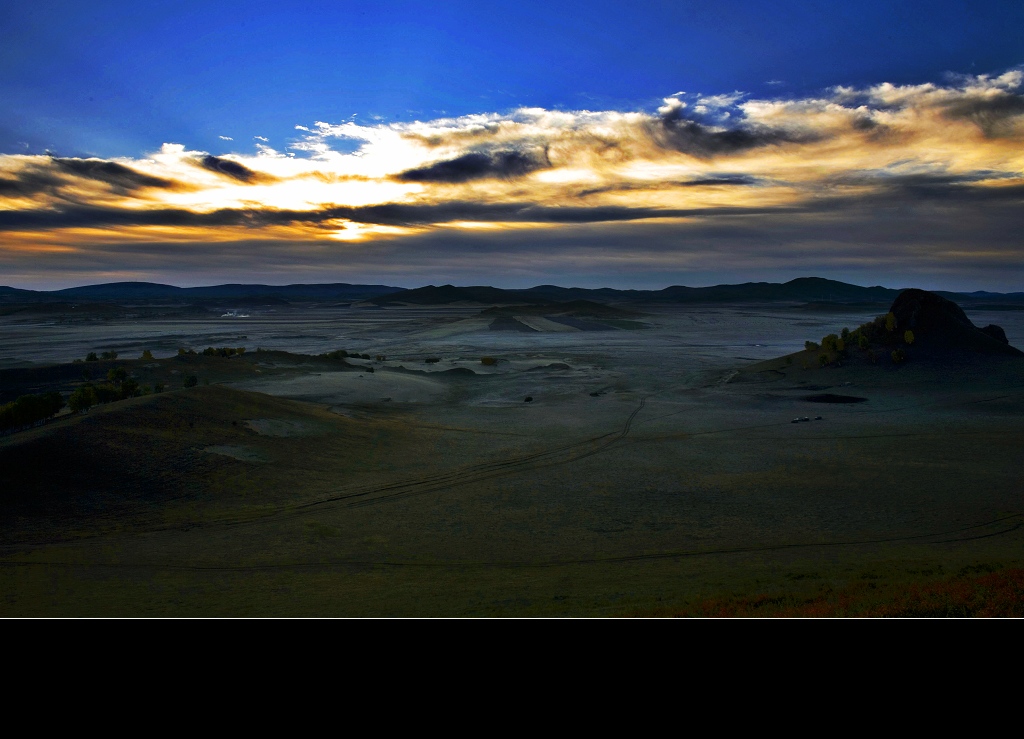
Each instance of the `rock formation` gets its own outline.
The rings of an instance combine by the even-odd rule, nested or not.
[[[901,333],[907,330],[914,332],[914,349],[940,351],[958,350],[990,354],[998,354],[1024,356],[1024,353],[1009,345],[1005,333],[1001,327],[994,325],[987,326],[983,329],[975,326],[957,304],[936,294],[921,289],[907,289],[900,293],[889,310],[896,317],[896,330]]]

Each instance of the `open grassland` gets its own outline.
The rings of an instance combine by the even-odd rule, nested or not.
[[[278,353],[157,360],[155,371],[185,368],[213,378],[210,384],[106,404],[0,440],[3,487],[0,563],[0,615],[336,616],[685,615],[1020,615],[1024,539],[1019,462],[1024,441],[1024,375],[1016,362],[979,366],[808,367],[797,361],[737,362],[730,352],[716,360],[690,345],[671,351],[694,317],[649,319],[655,328],[600,337],[514,335],[470,335],[460,347],[410,337],[408,326],[377,346],[386,359],[343,362]],[[859,396],[861,403],[821,404],[805,398],[829,393]],[[484,353],[500,358],[494,367],[479,362]],[[443,372],[454,367],[472,368],[475,375]]]

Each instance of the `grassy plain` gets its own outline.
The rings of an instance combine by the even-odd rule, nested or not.
[[[1024,368],[1018,359],[931,365],[816,367],[800,345],[871,317],[746,306],[659,308],[638,319],[644,329],[493,331],[475,308],[305,309],[254,317],[244,328],[221,317],[87,324],[94,348],[117,347],[124,357],[152,345],[157,361],[117,360],[144,381],[179,388],[182,375],[197,374],[199,386],[109,404],[1,439],[0,614],[10,616],[299,616],[926,615],[987,613],[974,600],[964,607],[964,582],[1012,593],[1024,559],[1019,459],[1024,445]],[[38,335],[34,366],[9,358],[31,371],[60,354],[81,355],[81,327],[11,322],[3,328],[24,343]],[[249,346],[243,358],[168,357],[172,344]],[[341,348],[386,359],[335,361],[288,353],[289,338],[306,354]],[[821,404],[805,399],[825,392],[866,398],[856,404]],[[915,587],[932,594],[898,610],[884,611]],[[74,387],[81,364],[56,380]]]

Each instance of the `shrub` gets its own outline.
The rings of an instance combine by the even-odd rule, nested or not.
[[[480,361],[482,365],[488,366],[492,366],[497,364],[497,360],[492,357],[482,357]]]
[[[812,351],[819,349],[819,345],[815,342],[811,341],[805,341],[805,350]]]
[[[823,353],[819,354],[818,358],[819,362],[819,365],[823,367],[829,364],[829,354],[823,352]]]
[[[867,353],[867,357],[869,361],[873,364],[877,363],[878,359],[877,355],[874,350],[868,349]]]
[[[859,348],[863,350],[868,350],[870,343],[866,335],[860,333],[857,340]]]
[[[885,323],[885,327],[887,331],[891,332],[896,329],[897,323],[895,315],[891,311],[884,316]]]
[[[822,338],[821,347],[825,352],[836,352],[840,350],[838,345],[840,340],[836,334],[830,334]]]
[[[906,356],[902,349],[896,349],[891,352],[891,358],[893,362],[897,364],[906,360]]]
[[[153,387],[153,393],[159,393],[164,392],[165,388],[164,383],[155,383]]]
[[[154,358],[150,350],[147,349],[142,352],[142,354],[140,357],[141,360],[153,360]]]
[[[437,363],[441,361],[441,358],[437,357],[429,357],[425,359],[425,363],[430,364],[432,364]]]
[[[909,345],[913,344],[915,340],[915,336],[911,330],[906,330],[904,333],[904,339],[905,343]]]
[[[183,388],[190,388],[198,386],[198,380],[197,376],[193,375],[186,375],[183,380]]]
[[[326,358],[338,360],[343,359],[349,356],[347,351],[343,350],[337,350],[329,352],[320,355]]]

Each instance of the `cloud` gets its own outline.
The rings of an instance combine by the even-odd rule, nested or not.
[[[702,124],[686,113],[686,104],[670,97],[659,110],[659,119],[647,122],[646,129],[650,137],[662,147],[675,150],[702,159],[709,159],[742,152],[756,148],[784,144],[813,142],[822,138],[822,134],[813,131],[753,124],[743,120],[730,127],[715,127]],[[710,103],[714,108],[733,104],[739,96],[722,96]]]
[[[620,256],[625,265],[640,249],[635,240],[648,233],[706,240],[708,254],[715,253],[714,243],[764,250],[760,262],[744,252],[749,263],[773,264],[769,251],[797,254],[807,245],[853,253],[839,226],[868,240],[856,264],[867,264],[872,243],[894,244],[895,233],[919,245],[913,263],[924,270],[929,254],[923,240],[906,229],[928,223],[928,214],[964,241],[959,251],[974,253],[967,224],[983,238],[995,237],[983,218],[1024,228],[1024,74],[1012,69],[1004,74],[954,77],[940,83],[833,88],[815,96],[761,99],[741,94],[673,94],[656,110],[553,110],[530,108],[409,122],[324,122],[296,126],[297,138],[284,153],[258,142],[256,152],[219,156],[170,143],[144,157],[103,160],[20,155],[0,156],[0,225],[11,248],[39,244],[73,251],[78,243],[96,244],[100,233],[130,254],[129,244],[186,238],[195,244],[265,242],[307,244],[295,251],[358,247],[358,239],[385,244],[394,259],[411,258],[416,244],[435,244],[474,231],[473,243],[518,244],[526,232],[558,248],[581,250],[578,238],[607,242],[600,229],[623,237]],[[942,265],[955,248],[929,226]],[[657,259],[691,258],[670,249]],[[1000,255],[1013,251],[1003,239]],[[971,261],[979,271],[991,262]],[[890,229],[872,237],[869,229]],[[825,256],[819,264],[837,266]]]
[[[256,171],[236,161],[211,155],[204,155],[196,161],[198,165],[208,170],[246,184],[264,183],[277,179],[267,174]]]
[[[577,195],[581,197],[611,192],[645,191],[658,190],[669,190],[677,188],[733,186],[753,186],[767,184],[764,180],[746,174],[722,174],[710,173],[707,175],[696,179],[662,182],[622,182],[602,187],[581,190]]]
[[[53,158],[52,162],[60,169],[77,176],[104,182],[124,192],[147,188],[174,189],[178,187],[178,183],[166,178],[152,176],[135,170],[117,162],[94,159]]]
[[[449,160],[437,162],[428,166],[407,170],[395,176],[395,180],[408,182],[462,183],[485,178],[513,178],[520,177],[533,171],[551,166],[543,152],[528,152],[513,150],[501,150],[487,153],[473,152]]]
[[[65,179],[43,167],[26,167],[15,173],[13,177],[0,178],[0,197],[7,198],[23,198],[46,192],[56,194],[60,187],[65,183]]]
[[[232,137],[221,135],[217,137],[222,140],[229,141],[233,141]]]
[[[1024,95],[1000,91],[995,94],[982,97],[970,97],[952,100],[942,106],[944,114],[952,120],[962,119],[969,120],[979,127],[989,137],[1012,135],[1024,117]]]

